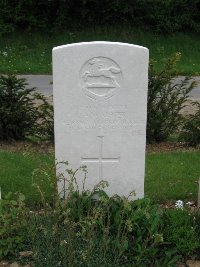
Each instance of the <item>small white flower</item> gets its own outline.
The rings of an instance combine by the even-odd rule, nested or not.
[[[8,53],[6,52],[2,52],[2,55],[6,57],[8,56]]]
[[[183,201],[181,200],[179,200],[175,202],[175,207],[178,209],[183,209]]]

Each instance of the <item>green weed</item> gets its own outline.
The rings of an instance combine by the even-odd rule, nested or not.
[[[5,199],[0,199],[0,259],[1,259],[9,255],[18,256],[19,251],[24,249],[25,245],[25,233],[27,224],[26,221],[26,209],[24,203],[25,196],[20,193],[13,194],[9,193],[3,198]]]

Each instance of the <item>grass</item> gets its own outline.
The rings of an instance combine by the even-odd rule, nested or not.
[[[197,200],[198,185],[194,182],[197,181],[200,176],[200,164],[199,166],[200,151],[196,151],[194,152],[178,152],[164,153],[148,154],[146,161],[145,193],[145,195],[155,201],[165,202],[171,200],[175,200],[179,199],[184,200]],[[50,185],[50,181],[40,174],[38,174],[34,180],[32,174],[35,169],[39,169],[43,168],[53,173],[54,159],[53,155],[35,154],[16,152],[0,151],[0,185],[2,188],[3,195],[10,191],[14,192],[17,191],[21,191],[26,197],[28,204],[32,205],[37,203],[41,200],[35,187],[32,186],[32,183],[38,183],[45,192],[48,200],[52,192]]]
[[[195,182],[199,180],[200,174],[200,164],[199,166],[200,151],[195,152],[175,152],[167,153],[149,154],[147,157],[146,167],[145,188],[145,194],[153,200],[158,201],[177,200],[179,199],[184,200],[185,199],[197,201],[198,186]]]
[[[46,169],[50,168],[52,173],[53,167],[54,159],[52,155],[36,154],[32,154],[25,152],[24,153],[16,152],[0,151],[0,184],[3,196],[9,192],[14,192],[19,191],[24,194],[29,205],[33,205],[39,202],[41,198],[36,187],[32,184],[39,184],[45,192],[45,196],[49,199],[51,194],[51,188],[48,180],[43,181],[44,177],[43,177],[38,173],[37,177],[33,174],[38,169],[46,168]]]
[[[182,58],[177,67],[179,74],[188,75],[200,75],[200,66],[199,62],[200,54],[200,35],[189,33],[178,33],[171,35],[156,35],[152,33],[140,31],[129,27],[108,27],[110,28],[101,27],[101,28],[78,30],[67,30],[64,32],[49,33],[19,32],[2,36],[0,42],[0,73],[14,72],[20,74],[51,74],[52,72],[51,52],[53,47],[74,42],[93,41],[98,40],[113,41],[126,42],[147,47],[150,51],[150,58],[158,61],[157,68],[159,69],[168,56],[178,51],[182,53]]]

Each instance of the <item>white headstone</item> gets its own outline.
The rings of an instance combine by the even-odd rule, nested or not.
[[[117,194],[127,196],[133,189],[136,193],[136,198],[140,198],[144,196],[145,145],[146,137],[147,96],[148,78],[148,49],[143,47],[124,43],[108,42],[96,42],[78,43],[56,47],[53,50],[53,73],[55,136],[55,153],[57,162],[68,161],[74,170],[82,165],[87,165],[88,171],[86,183],[86,188],[91,189],[102,180],[108,181],[109,185],[108,189],[106,190],[109,195]],[[59,192],[64,187],[61,181],[58,185]],[[57,171],[62,173],[62,168]]]

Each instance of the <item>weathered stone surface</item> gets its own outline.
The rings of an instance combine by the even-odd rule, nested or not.
[[[110,185],[106,192],[110,195],[116,194],[128,196],[130,192],[134,190],[136,194],[136,198],[141,198],[144,194],[144,178],[145,156],[147,101],[148,67],[148,49],[142,47],[129,44],[106,42],[90,42],[73,44],[57,47],[53,49],[53,87],[55,119],[55,152],[57,162],[68,161],[73,169],[77,169],[81,165],[87,165],[88,169],[88,175],[85,186],[86,189],[91,189],[102,180],[108,181]],[[65,166],[60,165],[58,169],[58,173],[64,173]],[[60,193],[63,189],[63,182],[59,182],[58,186]],[[77,180],[81,190],[82,182],[78,176]]]

